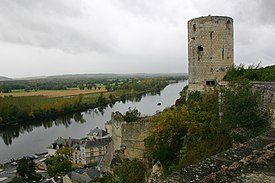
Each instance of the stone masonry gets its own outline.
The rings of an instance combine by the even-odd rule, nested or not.
[[[196,18],[188,21],[188,50],[189,72],[189,91],[206,91],[210,89],[215,87],[218,82],[222,80],[227,71],[233,64],[234,55],[233,46],[233,19],[229,17],[223,16],[210,16]]]
[[[151,125],[148,118],[144,118],[140,120],[139,121],[127,123],[122,125],[122,146],[125,147],[124,154],[124,158],[133,159],[144,159],[145,149],[146,151],[144,144],[144,139],[148,137],[149,135],[149,131],[151,127]]]

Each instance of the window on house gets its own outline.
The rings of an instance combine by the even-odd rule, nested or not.
[[[206,81],[206,85],[209,86],[214,86],[215,85],[215,81],[213,80],[209,80],[211,81]]]

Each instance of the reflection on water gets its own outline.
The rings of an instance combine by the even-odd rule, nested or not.
[[[25,132],[31,132],[35,129],[34,128],[42,126],[46,129],[55,126],[63,125],[64,126],[67,128],[68,127],[72,124],[72,118],[75,122],[80,123],[84,123],[87,121],[83,118],[83,114],[80,112],[77,113],[64,115],[54,120],[50,119],[46,120],[34,121],[29,122],[25,122],[21,125],[9,125],[1,126],[0,131],[0,135],[6,145],[11,145],[13,140],[14,139],[19,137],[19,135]]]
[[[54,126],[58,126],[62,125],[66,127],[67,128],[74,122],[72,121],[79,123],[84,123],[87,121],[83,118],[83,114],[80,112],[76,113],[63,115],[55,119],[51,119],[32,121],[23,122],[21,125],[10,125],[0,126],[0,135],[6,145],[11,145],[13,140],[14,139],[19,137],[19,135],[25,132],[32,132],[35,127],[38,127],[43,126],[45,129],[50,128]],[[103,116],[104,115],[104,111],[108,106],[112,109],[116,102],[110,104],[109,105],[101,106],[95,109],[89,109],[85,112],[88,114],[94,114]],[[124,104],[128,101],[135,102],[140,102],[142,98],[145,94],[144,95],[140,95],[136,97],[134,97],[128,100],[123,101]]]

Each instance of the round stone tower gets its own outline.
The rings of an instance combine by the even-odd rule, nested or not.
[[[196,18],[188,21],[188,49],[189,71],[189,91],[206,91],[215,87],[223,78],[227,71],[233,64],[234,53],[233,52],[233,19],[229,17],[223,16],[210,16]]]

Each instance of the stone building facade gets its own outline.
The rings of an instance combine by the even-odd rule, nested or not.
[[[233,46],[233,19],[229,17],[223,16],[210,16],[196,18],[188,21],[188,50],[189,72],[189,91],[206,91],[215,87],[223,78],[227,71],[233,64],[234,55]]]

